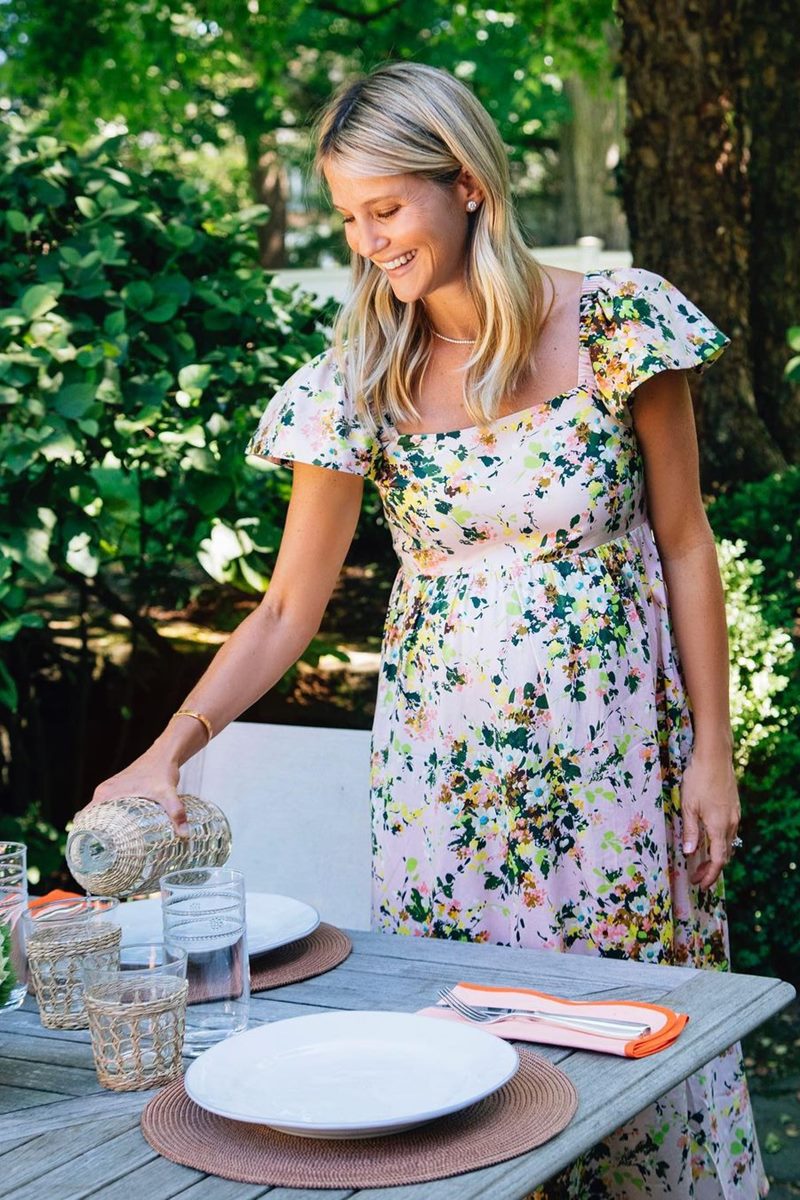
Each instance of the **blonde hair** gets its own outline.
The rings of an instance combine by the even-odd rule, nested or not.
[[[484,200],[468,219],[465,283],[480,320],[477,341],[464,369],[464,404],[472,420],[480,426],[497,417],[503,398],[512,393],[533,364],[534,347],[545,318],[543,272],[526,246],[510,195],[510,178],[506,150],[493,120],[468,88],[448,72],[415,61],[382,64],[368,74],[342,84],[312,125],[315,151],[312,169],[324,191],[326,184],[323,168],[329,162],[348,174],[360,177],[413,174],[450,188],[465,167],[483,191]],[[423,377],[435,340],[422,300],[407,304],[397,299],[384,272],[367,258],[351,254],[351,289],[335,320],[332,334],[335,355],[357,415],[373,431],[386,413],[396,422],[420,419],[412,398]]]

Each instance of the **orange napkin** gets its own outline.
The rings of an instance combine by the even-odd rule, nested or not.
[[[643,1002],[605,1000],[601,1001],[572,1001],[530,989],[493,987],[461,981],[452,989],[458,997],[477,1006],[494,1006],[536,1010],[573,1015],[601,1016],[642,1022],[651,1026],[651,1032],[628,1042],[598,1034],[587,1033],[538,1021],[510,1018],[480,1027],[501,1038],[558,1045],[578,1049],[592,1050],[635,1058],[651,1055],[669,1046],[676,1040],[689,1018],[668,1008]],[[464,1018],[442,1004],[420,1010],[420,1015],[465,1022]]]
[[[43,896],[29,897],[28,905],[29,909],[35,909],[47,903],[63,899],[81,898],[82,894],[77,892],[67,891],[60,889],[54,889]]]

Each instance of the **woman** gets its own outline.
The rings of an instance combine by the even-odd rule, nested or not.
[[[231,637],[162,735],[135,764],[97,789],[94,803],[134,791],[158,799],[179,826],[184,817],[175,792],[180,765],[281,678],[316,632],[356,527],[365,475],[378,485],[401,564],[388,607],[373,738],[373,925],[377,929],[705,967],[728,965],[721,873],[736,840],[739,807],[732,765],[724,604],[715,551],[699,492],[696,439],[685,370],[702,371],[730,341],[666,279],[640,268],[575,272],[539,266],[525,246],[511,205],[505,149],[490,118],[466,87],[442,70],[397,62],[340,89],[318,119],[316,167],[342,217],[353,263],[352,292],[337,319],[333,346],[299,369],[270,402],[248,449],[295,470],[285,532],[268,595]],[[559,1181],[560,1193],[580,1197],[753,1197],[767,1193],[738,1046],[734,1047],[599,1145]]]

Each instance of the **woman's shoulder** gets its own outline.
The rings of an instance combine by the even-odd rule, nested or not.
[[[664,277],[653,271],[643,267],[630,264],[621,264],[613,266],[594,269],[587,274],[597,278],[600,284],[607,289],[618,287],[629,290],[632,286],[653,286],[661,282],[665,282]]]
[[[620,266],[591,272],[593,302],[587,340],[594,373],[599,390],[614,411],[626,409],[629,396],[640,382],[664,370],[684,369],[701,373],[722,354],[731,341],[698,306],[670,280],[656,272],[639,266]]]
[[[645,268],[624,265],[590,268],[586,271],[540,264],[541,269],[551,286],[547,289],[546,302],[552,296],[555,306],[566,307],[582,292],[590,294],[595,292],[631,294],[640,289],[646,291],[663,287],[667,282],[662,276]]]
[[[269,400],[256,430],[247,446],[247,452],[280,463],[296,460],[358,474],[369,474],[373,468],[377,447],[376,438],[360,422],[346,393],[344,376],[334,347],[328,346],[296,369]]]
[[[665,319],[677,315],[683,315],[690,323],[702,317],[707,320],[697,307],[680,289],[675,283],[661,274],[645,267],[630,265],[621,265],[607,268],[599,268],[589,272],[585,278],[591,283],[590,291],[596,294],[601,311],[623,318],[646,314],[648,307],[654,315],[659,314]]]
[[[552,308],[554,313],[558,311],[574,313],[576,303],[585,285],[586,275],[576,270],[540,264],[540,268],[550,285],[545,287],[545,309],[552,299]]]

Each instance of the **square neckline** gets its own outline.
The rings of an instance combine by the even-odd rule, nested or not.
[[[447,438],[476,432],[481,433],[495,429],[505,422],[516,419],[518,424],[522,424],[539,410],[547,410],[557,403],[588,389],[588,384],[581,378],[584,373],[584,343],[586,327],[586,320],[589,307],[586,301],[591,291],[589,280],[603,269],[594,269],[582,274],[579,304],[578,337],[579,348],[578,357],[578,369],[579,381],[573,388],[544,400],[509,413],[498,416],[485,423],[438,431],[400,432],[387,417],[389,439],[400,442],[406,439],[431,438]]]

